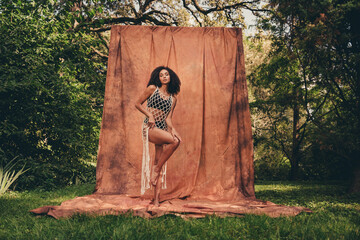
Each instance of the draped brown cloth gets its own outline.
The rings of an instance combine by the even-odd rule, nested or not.
[[[136,215],[148,217],[170,213],[184,216],[200,217],[210,213],[224,216],[248,214],[266,214],[273,217],[282,216],[293,216],[303,211],[312,212],[308,208],[277,205],[268,201],[262,201],[255,198],[254,181],[252,133],[246,80],[242,36],[242,30],[238,28],[207,27],[203,28],[182,27],[138,26],[112,26],[111,33],[104,106],[98,153],[96,176],[96,186],[93,194],[66,201],[59,206],[45,206],[31,211],[35,213],[46,213],[57,218],[70,216],[76,212],[82,212],[98,214],[120,214],[130,210]],[[148,189],[144,195],[140,195],[143,145],[142,140],[142,123],[145,116],[135,108],[135,101],[145,89],[153,69],[159,65],[168,66],[177,73],[182,83],[172,122],[183,140],[177,150],[169,160],[166,177],[167,188],[161,190],[160,207],[152,206],[153,189]],[[154,145],[150,143],[152,159],[154,155]]]

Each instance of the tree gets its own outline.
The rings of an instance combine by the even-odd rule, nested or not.
[[[43,187],[48,188],[73,183],[88,171],[94,172],[94,167],[86,165],[96,154],[101,114],[102,94],[104,90],[104,76],[105,66],[96,54],[92,51],[91,47],[101,45],[98,40],[84,33],[67,31],[70,26],[67,17],[54,15],[55,11],[49,1],[44,1],[40,3],[26,2],[1,1],[0,30],[0,98],[0,145],[1,161],[5,163],[16,156],[31,169],[18,181],[18,187],[23,188]]]
[[[309,120],[306,115],[306,108],[308,104],[304,98],[305,93],[299,63],[296,59],[290,59],[285,48],[278,48],[277,51],[273,51],[268,62],[260,65],[250,76],[251,88],[255,91],[256,99],[251,105],[254,111],[260,111],[263,121],[262,126],[257,126],[257,130],[261,130],[267,132],[267,138],[262,140],[273,142],[271,147],[275,147],[274,143],[278,144],[283,154],[290,162],[291,166],[291,170],[289,174],[289,179],[292,180],[298,179],[298,173],[299,163],[301,162],[302,148],[303,141],[306,135],[306,126]]]
[[[344,162],[348,162],[354,171],[352,180],[353,184],[352,191],[360,191],[360,110],[359,106],[360,100],[360,85],[359,76],[360,62],[359,27],[357,23],[360,21],[360,3],[354,0],[342,1],[309,1],[299,0],[290,2],[281,0],[270,0],[268,6],[270,11],[269,18],[263,21],[263,27],[271,32],[275,42],[286,45],[288,58],[298,60],[305,88],[304,98],[308,98],[310,89],[317,88],[323,97],[316,101],[317,105],[306,107],[307,117],[312,124],[318,128],[318,133],[327,138],[327,142],[333,142],[332,153],[342,156]],[[318,115],[314,115],[314,110]]]

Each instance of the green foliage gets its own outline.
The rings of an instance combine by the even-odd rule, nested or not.
[[[299,66],[299,61],[289,58],[283,46],[271,51],[265,63],[260,65],[249,75],[250,87],[253,93],[255,99],[250,103],[251,110],[254,117],[253,122],[255,126],[254,137],[254,143],[256,151],[261,150],[257,155],[263,161],[262,165],[270,167],[267,163],[271,163],[269,158],[270,154],[276,164],[272,164],[273,166],[277,165],[285,167],[280,172],[287,175],[285,165],[281,164],[285,156],[290,162],[291,168],[298,167],[300,157],[302,149],[302,141],[305,135],[306,112],[303,106],[307,105],[303,97],[304,96],[303,83]],[[298,178],[298,170],[296,173]]]
[[[94,159],[96,154],[101,117],[101,106],[103,99],[106,66],[102,59],[97,58],[90,46],[98,46],[100,41],[92,35],[79,32],[68,32],[71,22],[65,14],[57,16],[51,1],[42,1],[42,3],[1,1],[0,27],[0,92],[0,148],[2,161],[7,161],[15,156],[19,155],[19,162],[23,164],[27,163],[31,168],[17,184],[19,189],[39,187],[52,188],[69,184],[80,178],[83,171],[93,173],[93,166],[85,163]]]
[[[290,170],[290,164],[289,160],[285,158],[279,159],[277,159],[277,155],[275,152],[275,154],[267,156],[262,156],[262,158],[258,159],[254,162],[254,169],[255,179],[258,180],[287,180],[288,178],[288,174]],[[261,151],[258,148],[257,151]]]
[[[254,71],[250,78],[256,100],[252,104],[252,112],[264,118],[255,127],[255,143],[271,145],[275,141],[277,146],[272,151],[279,149],[292,162],[294,151],[298,149],[298,157],[299,177],[306,179],[343,179],[352,177],[352,170],[360,167],[360,87],[359,83],[360,55],[360,34],[358,22],[360,21],[360,2],[355,0],[341,1],[308,1],[300,0],[294,1],[270,0],[268,7],[271,12],[262,19],[261,25],[270,35],[273,43],[271,53],[266,62]],[[299,115],[299,123],[298,128],[294,122],[297,107]],[[282,157],[276,157],[272,159],[280,164]],[[263,148],[262,155],[266,156],[269,151]]]

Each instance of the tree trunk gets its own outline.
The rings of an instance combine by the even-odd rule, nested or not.
[[[298,160],[296,159],[292,159],[291,162],[291,167],[289,176],[289,180],[294,181],[292,180],[297,180],[298,178]]]
[[[351,193],[359,193],[360,191],[360,161],[359,157],[358,157],[360,153],[357,151],[355,158],[353,167],[351,183],[349,191]]]
[[[360,191],[360,167],[358,167],[354,169],[353,174],[352,180],[351,182],[351,186],[349,192],[352,193],[359,193]]]
[[[294,180],[298,179],[298,172],[299,166],[298,168],[300,158],[299,145],[300,144],[299,139],[299,122],[300,118],[299,111],[298,97],[299,99],[298,89],[295,89],[294,92],[293,116],[293,123],[292,150],[290,162],[291,162],[291,169],[289,177],[289,180]]]

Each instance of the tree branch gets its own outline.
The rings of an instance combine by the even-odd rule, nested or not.
[[[102,36],[100,32],[98,32],[96,33],[99,38],[103,44],[107,49],[109,52],[109,42]]]
[[[153,17],[147,14],[144,15],[138,18],[128,17],[112,17],[105,19],[97,19],[90,22],[80,24],[75,28],[72,30],[76,31],[80,30],[82,28],[90,27],[90,32],[91,31],[96,32],[101,32],[106,31],[111,29],[111,27],[93,28],[91,28],[92,26],[101,25],[103,21],[105,23],[103,24],[108,24],[113,25],[111,24],[127,23],[140,24],[140,23],[148,21],[161,26],[171,26],[171,24],[170,23],[162,22]],[[176,22],[171,23],[175,25],[178,23]]]
[[[186,3],[186,0],[182,0],[184,8],[186,8],[192,15],[198,23],[201,28],[203,25],[201,21],[199,20],[195,14],[189,7]]]
[[[219,5],[216,5],[216,7],[210,8],[206,10],[201,7],[197,1],[198,0],[191,0],[191,1],[196,9],[198,11],[205,15],[210,14],[208,13],[222,11],[228,9],[246,8],[247,9],[253,12],[271,12],[270,10],[266,9],[254,9],[248,6],[250,4],[259,3],[260,1],[261,0],[246,1],[229,5],[224,6],[220,7]]]
[[[276,141],[277,140],[279,142],[282,148],[282,150],[286,157],[292,162],[292,159],[290,155],[287,151],[285,145],[283,141],[281,141],[281,139],[277,137],[277,129],[275,124],[274,128],[275,127],[274,131],[274,135],[273,135]]]
[[[230,10],[225,10],[224,12],[227,19],[227,20],[231,22],[233,27],[236,27],[236,22],[232,19]]]
[[[141,6],[140,9],[143,14],[150,6],[150,4],[155,0],[146,0],[144,4],[144,5]]]
[[[110,25],[109,27],[95,28],[90,27],[89,29],[91,32],[95,32],[98,33],[107,31],[111,30],[111,29]]]
[[[108,55],[106,55],[102,53],[98,50],[96,49],[92,46],[90,48],[98,55],[103,58],[107,60],[108,59]]]

